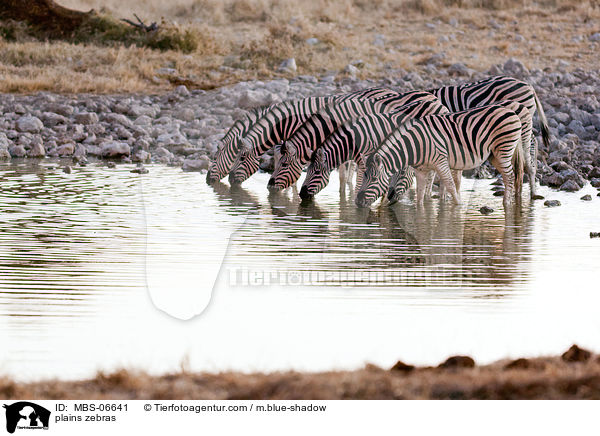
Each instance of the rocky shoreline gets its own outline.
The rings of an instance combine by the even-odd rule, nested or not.
[[[29,96],[6,94],[0,96],[0,160],[21,159],[41,159],[47,157],[72,158],[75,164],[84,165],[91,159],[107,159],[127,163],[136,162],[140,164],[152,162],[182,167],[183,171],[204,171],[216,149],[218,141],[236,119],[240,119],[248,108],[308,96],[346,92],[377,85],[395,87],[401,90],[427,89],[447,84],[474,81],[490,75],[506,74],[528,81],[536,90],[547,114],[552,140],[548,150],[539,139],[538,179],[540,183],[565,191],[577,191],[589,181],[595,187],[600,188],[600,73],[596,71],[567,71],[569,65],[564,61],[557,70],[527,70],[520,61],[512,59],[485,72],[475,72],[458,63],[446,68],[439,67],[439,60],[432,58],[425,67],[426,73],[407,72],[403,70],[391,70],[388,79],[382,81],[360,80],[345,72],[321,77],[301,76],[288,80],[242,82],[235,85],[209,91],[189,90],[183,85],[163,95],[60,95],[45,92]],[[474,173],[474,177],[490,177],[493,171],[488,167]],[[270,156],[264,156],[260,168],[268,171],[272,165]]]
[[[364,368],[352,371],[334,371],[315,373],[289,371],[266,374],[227,372],[215,374],[184,371],[155,377],[142,372],[120,370],[110,373],[98,373],[94,378],[80,381],[64,381],[52,380],[29,383],[19,383],[7,378],[0,378],[0,398],[9,400],[22,398],[55,400],[62,399],[129,399],[242,400],[293,400],[302,399],[319,400],[342,399],[600,399],[600,356],[575,345],[559,356],[531,358],[508,359],[485,365],[478,365],[470,356],[452,356],[437,366],[418,367],[399,361],[388,370],[368,363]]]

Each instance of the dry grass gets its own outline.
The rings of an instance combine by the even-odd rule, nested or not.
[[[500,361],[490,365],[467,368],[445,367],[414,368],[405,366],[399,370],[385,370],[369,364],[362,370],[318,373],[285,372],[268,374],[252,374],[230,373],[210,374],[182,372],[175,374],[153,377],[143,373],[121,370],[110,374],[100,373],[93,379],[73,382],[54,381],[20,384],[7,379],[0,379],[0,399],[255,399],[515,399],[600,399],[600,359],[593,354],[584,361],[569,362],[557,357]],[[582,361],[580,354],[574,356]]]
[[[555,67],[558,60],[570,61],[570,68],[598,69],[597,51],[591,47],[587,37],[600,30],[596,24],[600,18],[599,1],[545,0],[534,3],[518,0],[314,0],[303,2],[288,0],[180,0],[168,2],[137,0],[61,0],[61,4],[82,10],[95,9],[118,18],[132,18],[136,12],[147,22],[165,20],[193,33],[198,46],[190,54],[169,50],[163,52],[135,47],[119,48],[91,43],[75,44],[34,42],[21,38],[0,38],[0,92],[31,92],[41,90],[64,92],[154,92],[171,87],[174,82],[184,82],[192,86],[211,87],[256,78],[264,79],[281,76],[275,68],[284,58],[295,57],[299,74],[320,74],[340,71],[351,61],[362,60],[364,64],[359,73],[365,77],[385,77],[391,67],[418,71],[424,60],[439,52],[445,52],[444,65],[461,62],[474,69],[484,70],[511,57],[518,57],[530,68]],[[175,80],[160,76],[156,71],[162,68],[176,68]],[[373,44],[376,35],[385,35],[385,44],[381,46]],[[316,37],[320,43],[310,46],[305,39]],[[582,41],[573,41],[574,36],[582,36]],[[523,42],[516,37],[517,33],[524,37]]]

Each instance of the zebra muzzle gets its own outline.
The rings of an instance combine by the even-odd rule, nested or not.
[[[303,186],[300,191],[299,195],[302,200],[309,200],[313,198],[313,195],[309,194],[308,190],[306,186]]]

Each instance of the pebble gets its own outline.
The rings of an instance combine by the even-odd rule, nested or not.
[[[563,191],[572,192],[574,192],[582,188],[573,180],[568,180],[562,184],[559,189]]]
[[[142,166],[134,168],[129,172],[134,173],[141,174],[145,174],[149,173],[149,170],[143,166]]]
[[[71,174],[72,173],[72,169],[70,165],[69,167],[68,165],[64,167],[63,168],[63,172],[67,174]]]
[[[556,207],[561,205],[560,201],[558,200],[546,200],[544,203],[545,206],[548,207]]]
[[[346,75],[340,77],[332,70],[320,77],[302,76],[291,79],[242,82],[210,91],[190,90],[183,85],[167,93],[155,95],[95,95],[64,96],[46,93],[29,96],[16,96],[0,101],[0,159],[22,158],[30,156],[116,158],[183,166],[187,160],[186,169],[203,166],[204,162],[190,163],[204,155],[210,157],[215,153],[219,140],[234,122],[244,116],[250,108],[313,95],[332,94],[384,84],[402,89],[429,89],[445,83],[460,83],[485,77],[460,62],[447,67],[449,57],[443,52],[430,52],[428,63],[419,72],[391,68],[388,77],[380,81],[360,79],[358,73],[365,63],[359,60],[350,62],[345,69]],[[490,68],[489,74],[508,74],[528,80],[535,86],[551,126],[552,143],[549,149],[538,139],[540,159],[538,175],[541,184],[561,189],[577,190],[589,182],[596,187],[600,186],[600,102],[596,90],[600,88],[600,78],[595,71],[575,70],[560,62],[550,71],[530,70],[519,60],[512,58]],[[488,178],[497,174],[493,168],[484,166],[470,173],[469,177]],[[291,58],[281,63],[287,72],[296,72],[295,60]],[[374,38],[385,46],[391,43],[381,33]],[[448,24],[455,27],[460,23],[453,18]],[[308,37],[307,46],[315,41]],[[111,142],[120,145],[108,147]],[[456,29],[454,33],[458,36],[461,31]]]
[[[281,62],[281,63],[278,68],[278,71],[284,73],[292,73],[297,71],[297,67],[295,58],[290,58]]]
[[[21,132],[38,133],[44,128],[44,126],[41,120],[35,116],[25,115],[18,119],[16,123],[16,127],[17,131]]]
[[[130,147],[127,143],[121,142],[112,141],[103,143],[100,147],[101,149],[101,156],[107,158],[113,158],[125,156],[129,156],[130,152]]]
[[[583,196],[582,195],[581,200],[586,201],[591,201],[592,199],[591,195],[587,194]]]
[[[590,238],[599,238],[600,236],[600,232],[590,232]]]
[[[494,209],[490,207],[486,206],[484,206],[479,209],[480,213],[487,215],[495,211],[494,210]]]

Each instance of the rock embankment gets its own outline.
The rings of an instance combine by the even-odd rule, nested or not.
[[[352,76],[327,75],[322,77],[300,76],[292,80],[280,79],[267,82],[244,82],[211,91],[189,90],[182,85],[169,93],[160,95],[85,95],[67,96],[45,93],[28,96],[3,95],[0,101],[0,159],[60,157],[71,158],[84,166],[89,158],[116,159],[125,162],[155,162],[182,167],[185,171],[204,171],[216,149],[219,140],[236,119],[243,117],[247,109],[280,101],[318,95],[346,92],[377,85],[388,86],[402,90],[423,89],[476,80],[492,75],[507,74],[527,81],[534,86],[543,104],[549,123],[552,139],[549,147],[545,147],[539,139],[538,175],[540,183],[566,191],[577,191],[589,180],[593,186],[600,187],[600,75],[599,71],[529,70],[517,60],[511,59],[503,65],[494,66],[488,72],[476,72],[458,64],[444,68],[433,60],[421,73],[391,70],[388,79],[378,81],[357,79]],[[271,156],[264,156],[260,166],[267,171],[271,166]]]

